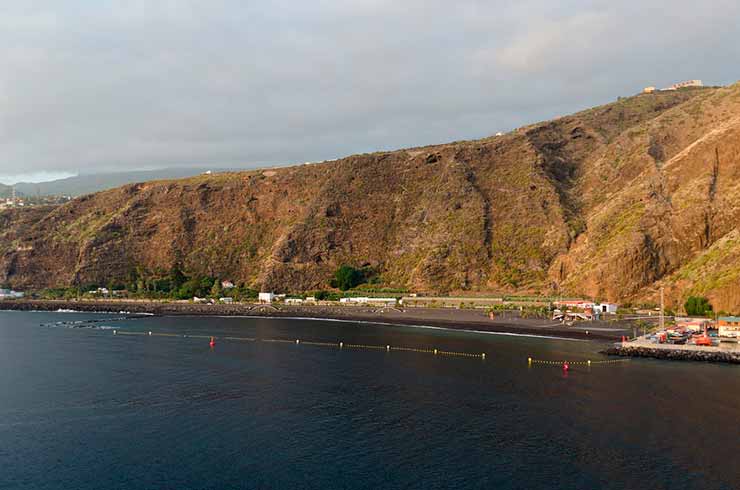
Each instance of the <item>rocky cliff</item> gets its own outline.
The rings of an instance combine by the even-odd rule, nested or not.
[[[740,231],[740,83],[729,87],[683,90],[640,95],[544,123],[527,126],[500,137],[388,152],[358,155],[331,162],[268,170],[208,175],[179,180],[146,182],[86,196],[57,207],[0,212],[0,280],[22,289],[124,280],[134,268],[158,275],[178,262],[186,271],[242,281],[260,288],[290,291],[322,288],[339,264],[374,267],[383,285],[435,292],[476,291],[583,294],[611,300],[651,299],[660,285],[666,285],[670,300],[680,303],[687,294],[707,294],[719,309],[740,310]]]

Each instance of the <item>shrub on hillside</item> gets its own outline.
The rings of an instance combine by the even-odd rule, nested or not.
[[[362,270],[346,265],[342,265],[335,273],[331,285],[336,287],[342,291],[346,291],[355,287],[364,282],[365,276]]]
[[[684,306],[687,314],[690,316],[711,316],[713,313],[713,308],[708,299],[704,297],[698,297],[690,296],[686,301]]]

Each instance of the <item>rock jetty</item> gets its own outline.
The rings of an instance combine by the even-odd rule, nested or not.
[[[624,357],[638,357],[671,360],[713,362],[740,364],[740,351],[731,352],[718,350],[701,350],[697,349],[691,350],[666,348],[662,347],[658,348],[654,348],[641,346],[613,346],[602,352],[608,355],[612,355]]]

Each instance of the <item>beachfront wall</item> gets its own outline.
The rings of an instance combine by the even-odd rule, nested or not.
[[[462,307],[481,308],[487,308],[496,305],[500,305],[504,304],[503,298],[451,297],[442,297],[406,296],[401,299],[401,303],[406,307],[445,308],[458,308]],[[542,304],[547,305],[547,303]]]
[[[738,337],[740,334],[740,317],[734,316],[729,316],[725,317],[719,317],[717,322],[719,331],[719,336],[724,337]]]
[[[385,298],[363,297],[349,297],[347,298],[341,298],[339,303],[378,305],[396,305],[396,298]]]

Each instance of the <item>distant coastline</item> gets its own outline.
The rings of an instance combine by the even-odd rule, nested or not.
[[[440,308],[378,308],[355,306],[307,306],[240,304],[203,304],[179,302],[137,301],[86,301],[50,300],[9,300],[0,302],[0,310],[31,311],[49,311],[70,310],[82,312],[102,312],[158,315],[163,316],[231,316],[318,319],[324,319],[412,326],[419,326],[490,333],[502,333],[587,340],[613,340],[629,333],[631,327],[626,323],[589,322],[570,327],[542,319],[526,319],[515,317],[489,319],[483,310]]]

